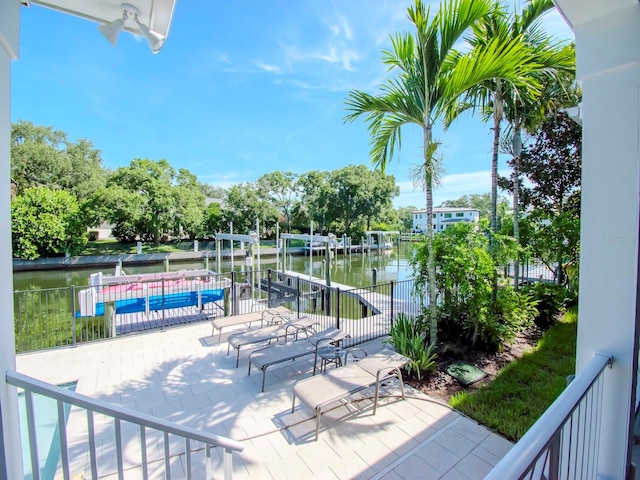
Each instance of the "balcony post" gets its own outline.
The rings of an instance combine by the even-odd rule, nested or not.
[[[18,417],[18,403],[16,388],[7,384],[5,375],[8,370],[15,370],[15,349],[13,299],[13,274],[12,263],[10,205],[11,190],[10,171],[10,138],[11,132],[10,109],[10,79],[11,61],[18,58],[19,48],[19,35],[21,4],[19,0],[5,0],[0,2],[0,192],[0,253],[0,276],[3,286],[0,290],[0,317],[4,319],[0,326],[0,412],[1,417],[0,447],[0,476],[4,475],[8,478],[23,478],[22,458]]]
[[[576,373],[580,374],[597,350],[613,356],[613,367],[604,374],[600,444],[598,448],[597,478],[625,478],[630,460],[630,443],[636,395],[637,347],[639,205],[640,191],[640,45],[640,4],[630,2],[613,11],[603,11],[589,19],[575,17],[578,78],[581,82],[583,94],[582,111],[583,137],[580,284]],[[591,12],[590,6],[580,6],[581,11]],[[560,6],[570,8],[569,2],[559,1]]]

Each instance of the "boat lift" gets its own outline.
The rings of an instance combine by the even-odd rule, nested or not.
[[[330,234],[326,236],[309,234],[295,234],[283,233],[279,236],[284,240],[283,245],[283,258],[286,259],[286,248],[287,240],[295,239],[298,240],[308,241],[310,246],[309,277],[312,278],[312,269],[313,247],[314,242],[325,244],[326,260],[327,264],[326,273],[326,282],[327,286],[331,286],[330,269],[329,267],[330,263],[330,251],[331,247],[337,245],[336,235]],[[285,269],[284,266],[286,260],[283,263],[283,273]]]

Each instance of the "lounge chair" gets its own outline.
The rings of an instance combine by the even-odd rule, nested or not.
[[[219,335],[218,345],[221,343],[222,328],[244,324],[246,324],[250,327],[252,322],[261,321],[261,328],[265,322],[270,323],[273,318],[279,316],[284,318],[293,313],[288,309],[284,307],[278,307],[274,309],[270,309],[243,314],[217,318],[212,321],[212,332],[211,336],[213,337],[217,328]]]
[[[313,332],[314,328],[319,322],[308,317],[301,317],[301,318],[285,321],[279,324],[258,329],[232,334],[228,336],[228,355],[232,346],[237,351],[236,368],[239,364],[240,349],[244,346],[265,342],[269,342],[283,338],[287,341],[288,337],[297,338],[299,333],[304,333],[308,336],[309,331]]]
[[[389,349],[384,349],[374,354],[366,357],[355,363],[331,370],[326,374],[313,377],[299,381],[294,387],[293,392],[292,414],[295,408],[296,397],[304,404],[316,412],[316,426],[315,439],[318,439],[321,415],[330,405],[357,392],[375,385],[373,413],[375,415],[378,401],[380,382],[394,376],[397,377],[400,384],[403,399],[405,398],[402,377],[400,369],[412,360]]]
[[[309,336],[304,340],[284,344],[280,344],[253,351],[249,356],[248,376],[251,374],[251,366],[253,364],[262,371],[262,386],[261,391],[264,392],[267,369],[272,366],[288,361],[293,361],[307,356],[314,355],[314,363],[313,374],[315,375],[317,367],[318,349],[321,345],[330,343],[337,344],[343,339],[349,337],[345,332],[334,327],[331,327],[327,329]]]

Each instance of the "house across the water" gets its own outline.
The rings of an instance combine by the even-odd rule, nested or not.
[[[479,222],[479,210],[471,208],[461,207],[433,207],[433,226],[434,232],[444,231],[450,225],[462,222]],[[427,213],[426,209],[413,211],[413,233],[426,232],[427,226]]]

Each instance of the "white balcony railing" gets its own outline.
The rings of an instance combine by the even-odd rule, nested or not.
[[[609,355],[598,353],[539,419],[488,475],[484,480],[525,479],[543,479],[547,480],[570,479],[590,480],[597,478],[597,467],[598,449],[600,442],[600,430],[603,387],[603,373],[606,366],[611,365],[612,359]]]
[[[207,480],[212,478],[212,449],[217,447],[223,450],[224,480],[231,480],[233,452],[241,452],[244,448],[243,444],[228,438],[208,433],[160,419],[155,417],[85,396],[41,381],[14,371],[7,371],[6,376],[7,383],[23,389],[25,394],[29,452],[23,452],[23,455],[29,454],[34,480],[40,479],[37,433],[33,400],[34,393],[57,400],[57,425],[59,432],[62,477],[66,480],[70,479],[70,460],[73,460],[74,454],[70,454],[64,405],[69,404],[86,412],[86,441],[82,441],[82,448],[88,447],[88,454],[90,465],[90,478],[94,480],[114,472],[99,472],[97,449],[103,448],[96,441],[95,415],[105,419],[104,425],[111,423],[116,439],[110,447],[114,450],[118,478],[123,480],[125,469],[123,439],[123,424],[132,425],[137,431],[135,435],[139,440],[139,448],[133,449],[139,452],[139,461],[131,458],[131,448],[127,448],[127,463],[137,469],[145,480],[149,478],[149,465],[160,461],[164,463],[164,477],[168,480],[172,478],[171,460],[183,455],[184,479],[201,478],[200,474],[193,474],[203,466],[198,466],[193,460],[194,452],[205,452],[204,468]],[[160,459],[149,458],[148,443],[155,453],[160,451]],[[179,447],[171,451],[177,438]],[[157,448],[156,443],[163,443],[163,449]],[[158,436],[157,440],[150,438],[152,433]]]

